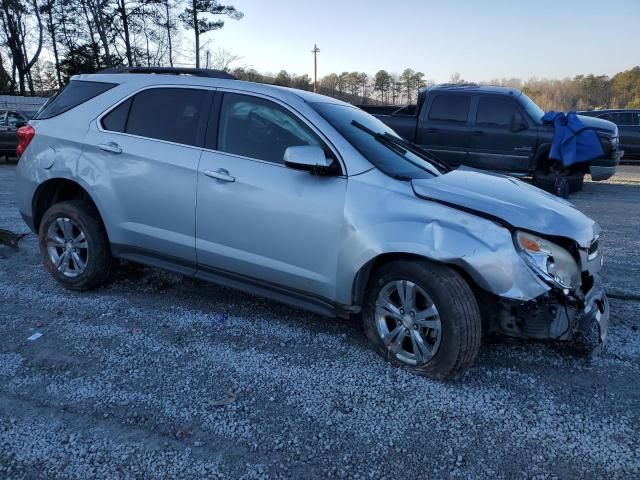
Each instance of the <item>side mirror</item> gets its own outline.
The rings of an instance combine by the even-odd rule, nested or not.
[[[312,172],[317,175],[321,175],[329,173],[331,169],[332,160],[326,158],[324,150],[320,147],[316,146],[294,146],[287,148],[284,154],[284,162],[287,167],[294,169]]]

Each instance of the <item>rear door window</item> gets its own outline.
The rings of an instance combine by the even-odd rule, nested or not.
[[[466,95],[458,95],[438,94],[433,100],[429,114],[429,120],[449,122],[463,123],[467,121],[471,97]]]
[[[476,123],[478,126],[501,127],[508,128],[511,126],[511,122],[517,118],[521,118],[520,112],[510,100],[506,98],[494,97],[483,97],[479,100],[476,118]]]
[[[113,88],[116,84],[88,81],[79,81],[73,80],[53,97],[49,100],[36,116],[37,119],[46,119],[54,117],[63,113]]]
[[[633,125],[633,114],[630,112],[614,112],[601,116],[605,119],[614,123],[619,126],[628,126]]]
[[[102,118],[102,127],[110,131],[119,132],[186,145],[198,146],[200,137],[205,127],[209,93],[207,90],[186,88],[152,88],[141,92],[121,104]]]

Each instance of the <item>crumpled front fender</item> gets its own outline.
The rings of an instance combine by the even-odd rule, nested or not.
[[[550,287],[537,277],[524,262],[515,248],[510,230],[495,222],[439,203],[426,201],[415,196],[411,190],[407,192],[388,190],[383,193],[384,198],[371,201],[369,195],[380,195],[381,189],[364,182],[356,186],[353,181],[349,188],[347,207],[354,215],[347,215],[347,220],[352,219],[340,254],[339,265],[347,265],[352,273],[338,280],[338,292],[351,290],[349,283],[361,269],[379,256],[392,253],[417,255],[430,260],[454,265],[465,271],[480,288],[504,298],[527,301],[549,292]]]

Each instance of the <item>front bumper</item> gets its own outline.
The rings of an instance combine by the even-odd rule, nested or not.
[[[624,154],[624,151],[616,149],[609,158],[596,159],[591,161],[589,167],[590,174],[593,181],[602,181],[611,178],[615,173],[620,161]]]
[[[581,343],[596,350],[602,349],[606,344],[610,315],[610,309],[608,299],[599,276],[595,276],[593,287],[586,293],[584,301],[584,306],[581,317],[579,321],[578,330],[581,338],[578,339]]]
[[[490,323],[490,332],[514,338],[557,341],[571,344],[593,353],[598,353],[606,344],[610,313],[608,300],[599,275],[595,274],[591,278],[591,286],[587,292],[579,297],[555,289],[542,296],[530,301],[522,303],[501,300],[496,322]]]

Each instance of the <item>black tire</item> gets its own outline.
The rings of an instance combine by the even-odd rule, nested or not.
[[[584,184],[584,180],[585,174],[582,172],[575,172],[567,176],[567,180],[569,185],[569,189],[571,193],[580,192],[583,188]]]
[[[555,185],[557,173],[551,172],[546,172],[542,170],[536,170],[533,174],[533,182],[535,186],[551,193],[555,193]],[[566,175],[570,193],[574,193],[582,190],[584,182],[584,172],[577,171]]]
[[[106,231],[98,213],[93,205],[85,201],[79,200],[73,200],[54,204],[45,213],[39,226],[39,246],[44,265],[53,277],[63,286],[68,289],[82,291],[93,289],[105,283],[110,279],[113,267],[113,260]],[[50,256],[47,246],[47,237],[49,228],[58,218],[68,218],[80,228],[85,237],[87,247],[84,271],[76,276],[72,277],[66,276],[57,268]]]
[[[471,288],[461,275],[449,267],[425,261],[407,261],[403,260],[385,264],[375,272],[366,293],[363,311],[363,323],[367,337],[376,350],[392,364],[406,369],[416,374],[438,379],[451,378],[473,365],[480,349],[482,336],[482,321],[477,301]],[[400,280],[405,280],[413,283],[429,295],[438,312],[441,325],[441,334],[438,349],[428,361],[411,365],[397,358],[384,343],[378,329],[376,313],[376,302],[381,291],[387,284]]]

